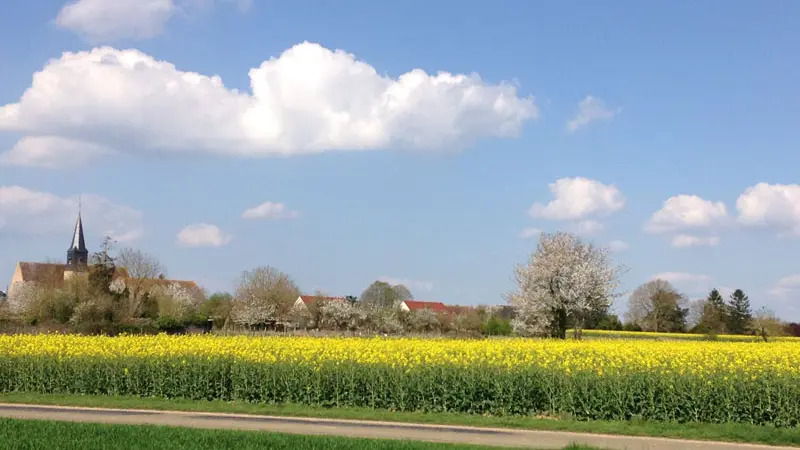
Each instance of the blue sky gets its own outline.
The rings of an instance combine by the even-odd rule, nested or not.
[[[0,271],[10,278],[16,261],[65,257],[79,194],[83,199],[88,243],[93,251],[107,232],[162,259],[172,277],[196,280],[210,290],[230,290],[242,270],[270,264],[291,274],[305,292],[320,289],[334,295],[357,295],[377,277],[405,281],[417,298],[460,304],[503,303],[502,294],[513,289],[512,271],[536,246],[535,230],[579,232],[599,245],[612,245],[616,259],[630,267],[622,286],[629,291],[659,273],[695,299],[712,287],[745,289],[755,307],[767,306],[788,319],[800,320],[800,88],[800,5],[793,2],[500,2],[445,1],[369,2],[193,0],[38,1],[6,0],[0,20],[0,187]]]

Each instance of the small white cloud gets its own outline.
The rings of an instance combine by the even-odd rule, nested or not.
[[[768,292],[771,295],[778,297],[786,297],[793,295],[800,297],[800,274],[794,274],[780,279]]]
[[[178,10],[173,0],[77,0],[66,5],[60,10],[55,22],[58,27],[70,30],[93,42],[108,41],[125,38],[140,39],[150,38],[161,33],[165,24]]]
[[[620,108],[612,110],[607,108],[602,100],[591,96],[587,96],[578,104],[578,111],[573,119],[567,122],[566,128],[570,132],[575,132],[580,128],[592,122],[600,120],[609,120],[621,112]]]
[[[378,279],[380,280],[394,286],[397,285],[402,285],[406,287],[411,291],[416,290],[422,290],[428,292],[433,290],[434,284],[429,281],[422,281],[406,279],[402,279],[390,277],[383,276]]]
[[[177,236],[177,242],[180,246],[187,247],[220,247],[226,245],[232,240],[233,236],[222,232],[216,225],[200,223],[198,224],[191,224],[180,230]]]
[[[529,239],[534,237],[538,237],[542,232],[540,229],[532,227],[528,227],[528,228],[523,229],[520,233],[519,237],[523,239]]]
[[[133,240],[141,236],[143,231],[142,212],[128,206],[117,204],[102,196],[91,194],[84,194],[80,196],[61,197],[52,193],[36,191],[19,186],[0,186],[0,230],[4,233],[10,233],[22,235],[52,235],[70,233],[65,239],[70,238],[78,211],[79,197],[81,201],[81,210],[87,239],[98,242],[106,235],[120,242]]]
[[[75,0],[62,7],[55,20],[56,26],[74,32],[90,42],[109,42],[121,39],[147,39],[161,34],[169,20],[178,15],[187,15],[193,10],[207,10],[214,6],[215,2],[224,3],[234,3],[239,11],[244,12],[248,11],[252,5],[252,0]]]
[[[597,181],[581,177],[563,178],[549,184],[549,189],[553,194],[555,198],[546,205],[536,202],[529,210],[529,214],[535,218],[542,218],[554,220],[572,220],[581,219],[591,215],[604,216],[617,211],[624,207],[626,200],[617,187],[613,185],[606,185]]]
[[[589,236],[594,235],[600,232],[604,229],[604,225],[596,220],[585,220],[572,224],[570,228],[574,233],[585,236]]]
[[[49,169],[72,169],[86,166],[89,162],[106,155],[114,154],[114,151],[101,145],[53,136],[32,136],[22,138],[12,149],[0,155],[0,165],[5,166],[34,167]]]
[[[783,185],[779,184],[770,185],[762,182],[746,189],[738,198],[736,204],[738,212],[737,221],[744,226],[768,228],[776,230],[780,235],[791,235],[800,236],[800,184]]]
[[[626,242],[618,240],[613,240],[608,243],[607,246],[608,249],[613,252],[621,252],[629,250],[629,246]]]
[[[487,137],[509,138],[518,136],[526,122],[537,119],[539,111],[532,97],[519,97],[514,83],[489,84],[477,74],[428,73],[415,68],[394,79],[381,74],[373,67],[342,50],[330,50],[318,44],[303,41],[249,71],[250,92],[226,88],[219,76],[183,71],[167,61],[160,61],[139,51],[100,47],[76,53],[66,52],[37,72],[17,103],[0,106],[0,131],[67,139],[127,153],[156,155],[168,152],[184,154],[207,153],[230,156],[256,156],[312,154],[330,151],[357,151],[387,149],[415,149],[432,151],[461,149]],[[12,157],[25,159],[20,149]],[[102,5],[118,2],[92,0]]]
[[[662,279],[666,281],[677,283],[686,283],[709,282],[713,279],[710,276],[702,274],[696,274],[681,272],[661,272],[653,275],[651,279]]]
[[[713,202],[694,195],[679,195],[668,198],[660,210],[653,214],[649,221],[645,226],[645,231],[652,233],[672,232],[689,229],[709,228],[724,225],[728,222],[727,208],[723,202]]]
[[[705,294],[713,288],[714,279],[708,275],[679,272],[663,272],[652,275],[651,279],[661,279],[670,282],[678,289],[692,296]]]
[[[242,213],[241,217],[245,219],[292,219],[300,216],[298,211],[288,209],[283,203],[276,203],[267,201],[257,206],[247,209]]]
[[[702,246],[717,246],[720,242],[720,238],[716,236],[702,237],[694,236],[686,234],[680,234],[673,237],[671,244],[672,247],[679,248]]]

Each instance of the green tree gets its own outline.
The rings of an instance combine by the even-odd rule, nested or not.
[[[655,331],[670,332],[681,332],[685,330],[686,324],[686,317],[688,313],[688,309],[682,308],[681,305],[682,295],[675,291],[660,290],[656,292],[652,298],[654,308],[649,317],[645,318],[649,322],[653,322],[659,324]]]
[[[361,293],[360,301],[363,306],[369,309],[386,309],[395,308],[397,304],[403,301],[413,299],[413,297],[407,288],[402,285],[392,285],[383,281],[375,281]]]
[[[492,315],[487,321],[482,324],[481,330],[484,335],[491,336],[510,336],[513,330],[509,320],[506,320]]]
[[[728,310],[723,298],[717,289],[712,289],[704,302],[702,312],[699,323],[695,328],[698,332],[719,334],[727,332]]]
[[[728,304],[728,332],[735,334],[745,334],[747,330],[748,326],[752,319],[752,313],[748,296],[740,289],[736,289],[731,295]]]
[[[623,330],[623,324],[619,319],[617,315],[611,314],[606,314],[603,318],[598,321],[595,329],[604,330],[608,330],[619,331]]]

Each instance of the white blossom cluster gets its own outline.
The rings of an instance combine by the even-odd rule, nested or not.
[[[345,329],[353,327],[357,327],[360,323],[366,319],[366,314],[362,309],[357,307],[346,301],[333,300],[324,302],[320,309],[323,322],[333,326],[338,329]]]
[[[250,326],[269,322],[275,319],[277,309],[275,304],[263,301],[261,298],[253,294],[237,297],[231,310],[230,315],[230,319],[237,324]]]
[[[125,281],[120,277],[113,280],[109,285],[109,292],[116,294],[122,294],[127,287]]]

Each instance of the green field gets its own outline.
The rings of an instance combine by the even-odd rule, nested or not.
[[[358,439],[337,437],[297,435],[244,431],[213,430],[151,426],[140,426],[0,419],[0,450],[35,450],[46,449],[73,450],[244,450],[268,449],[275,450],[478,450],[498,447],[445,444],[404,441]],[[588,447],[572,446],[568,450],[593,450]]]
[[[392,421],[396,422],[524,429],[660,437],[683,439],[753,443],[800,447],[800,428],[779,428],[746,424],[719,424],[652,422],[632,420],[628,421],[581,421],[512,416],[499,417],[450,413],[398,412],[365,408],[327,408],[290,404],[276,405],[233,402],[131,397],[20,393],[0,393],[0,403],[18,403],[72,406],[210,412],[362,420]]]

